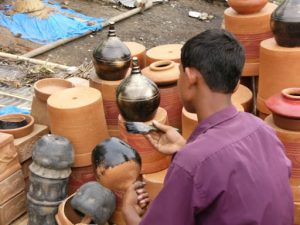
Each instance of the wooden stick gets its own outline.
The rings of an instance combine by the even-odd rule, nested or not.
[[[27,57],[21,56],[16,55],[2,52],[0,52],[0,57],[2,57],[17,60],[24,61],[36,64],[45,65],[67,71],[74,72],[79,69],[77,67],[73,66],[72,67],[59,64],[45,61],[36,59],[32,59]]]
[[[2,95],[6,96],[20,99],[24,100],[29,101],[31,102],[32,100],[21,96],[8,93],[1,91],[0,90],[0,95]]]
[[[95,31],[91,30],[90,30],[81,35],[74,37],[62,39],[55,42],[50,43],[46,45],[42,46],[27,53],[22,55],[23,57],[27,57],[29,58],[34,57],[48,51],[57,47],[64,44],[85,36]],[[144,10],[146,10],[152,7],[153,5],[152,1],[150,0],[146,3],[146,4],[144,8],[139,7],[128,11],[112,18],[102,23],[102,27],[104,27],[108,26],[110,21],[112,21],[117,22],[132,16]]]

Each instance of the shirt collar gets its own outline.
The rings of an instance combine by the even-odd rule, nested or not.
[[[236,116],[238,113],[238,112],[234,106],[229,106],[224,109],[217,112],[207,118],[198,124],[188,139],[187,142],[190,142],[196,139],[200,134],[204,133],[209,129],[232,118]]]

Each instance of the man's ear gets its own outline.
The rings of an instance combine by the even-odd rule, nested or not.
[[[197,84],[198,80],[198,79],[200,76],[200,72],[194,68],[190,67],[186,67],[185,70],[185,71],[187,78],[189,86],[193,86],[193,85]]]

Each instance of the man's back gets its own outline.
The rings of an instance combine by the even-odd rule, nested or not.
[[[229,107],[211,116],[198,126],[191,136],[184,148],[177,153],[168,172],[163,190],[153,203],[149,213],[147,213],[141,224],[188,225],[192,224],[217,225],[293,225],[293,204],[291,191],[289,185],[289,169],[290,163],[284,155],[283,148],[273,131],[265,125],[262,121],[247,113],[238,113],[233,107]],[[154,219],[157,215],[159,220]],[[163,214],[158,210],[163,210]]]

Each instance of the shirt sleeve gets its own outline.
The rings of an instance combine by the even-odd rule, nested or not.
[[[141,225],[173,225],[194,224],[196,208],[193,201],[196,194],[199,201],[199,194],[195,188],[193,182],[193,177],[189,173],[179,166],[173,163],[172,164],[168,171],[164,184],[163,188],[156,198],[151,204],[140,224]]]

